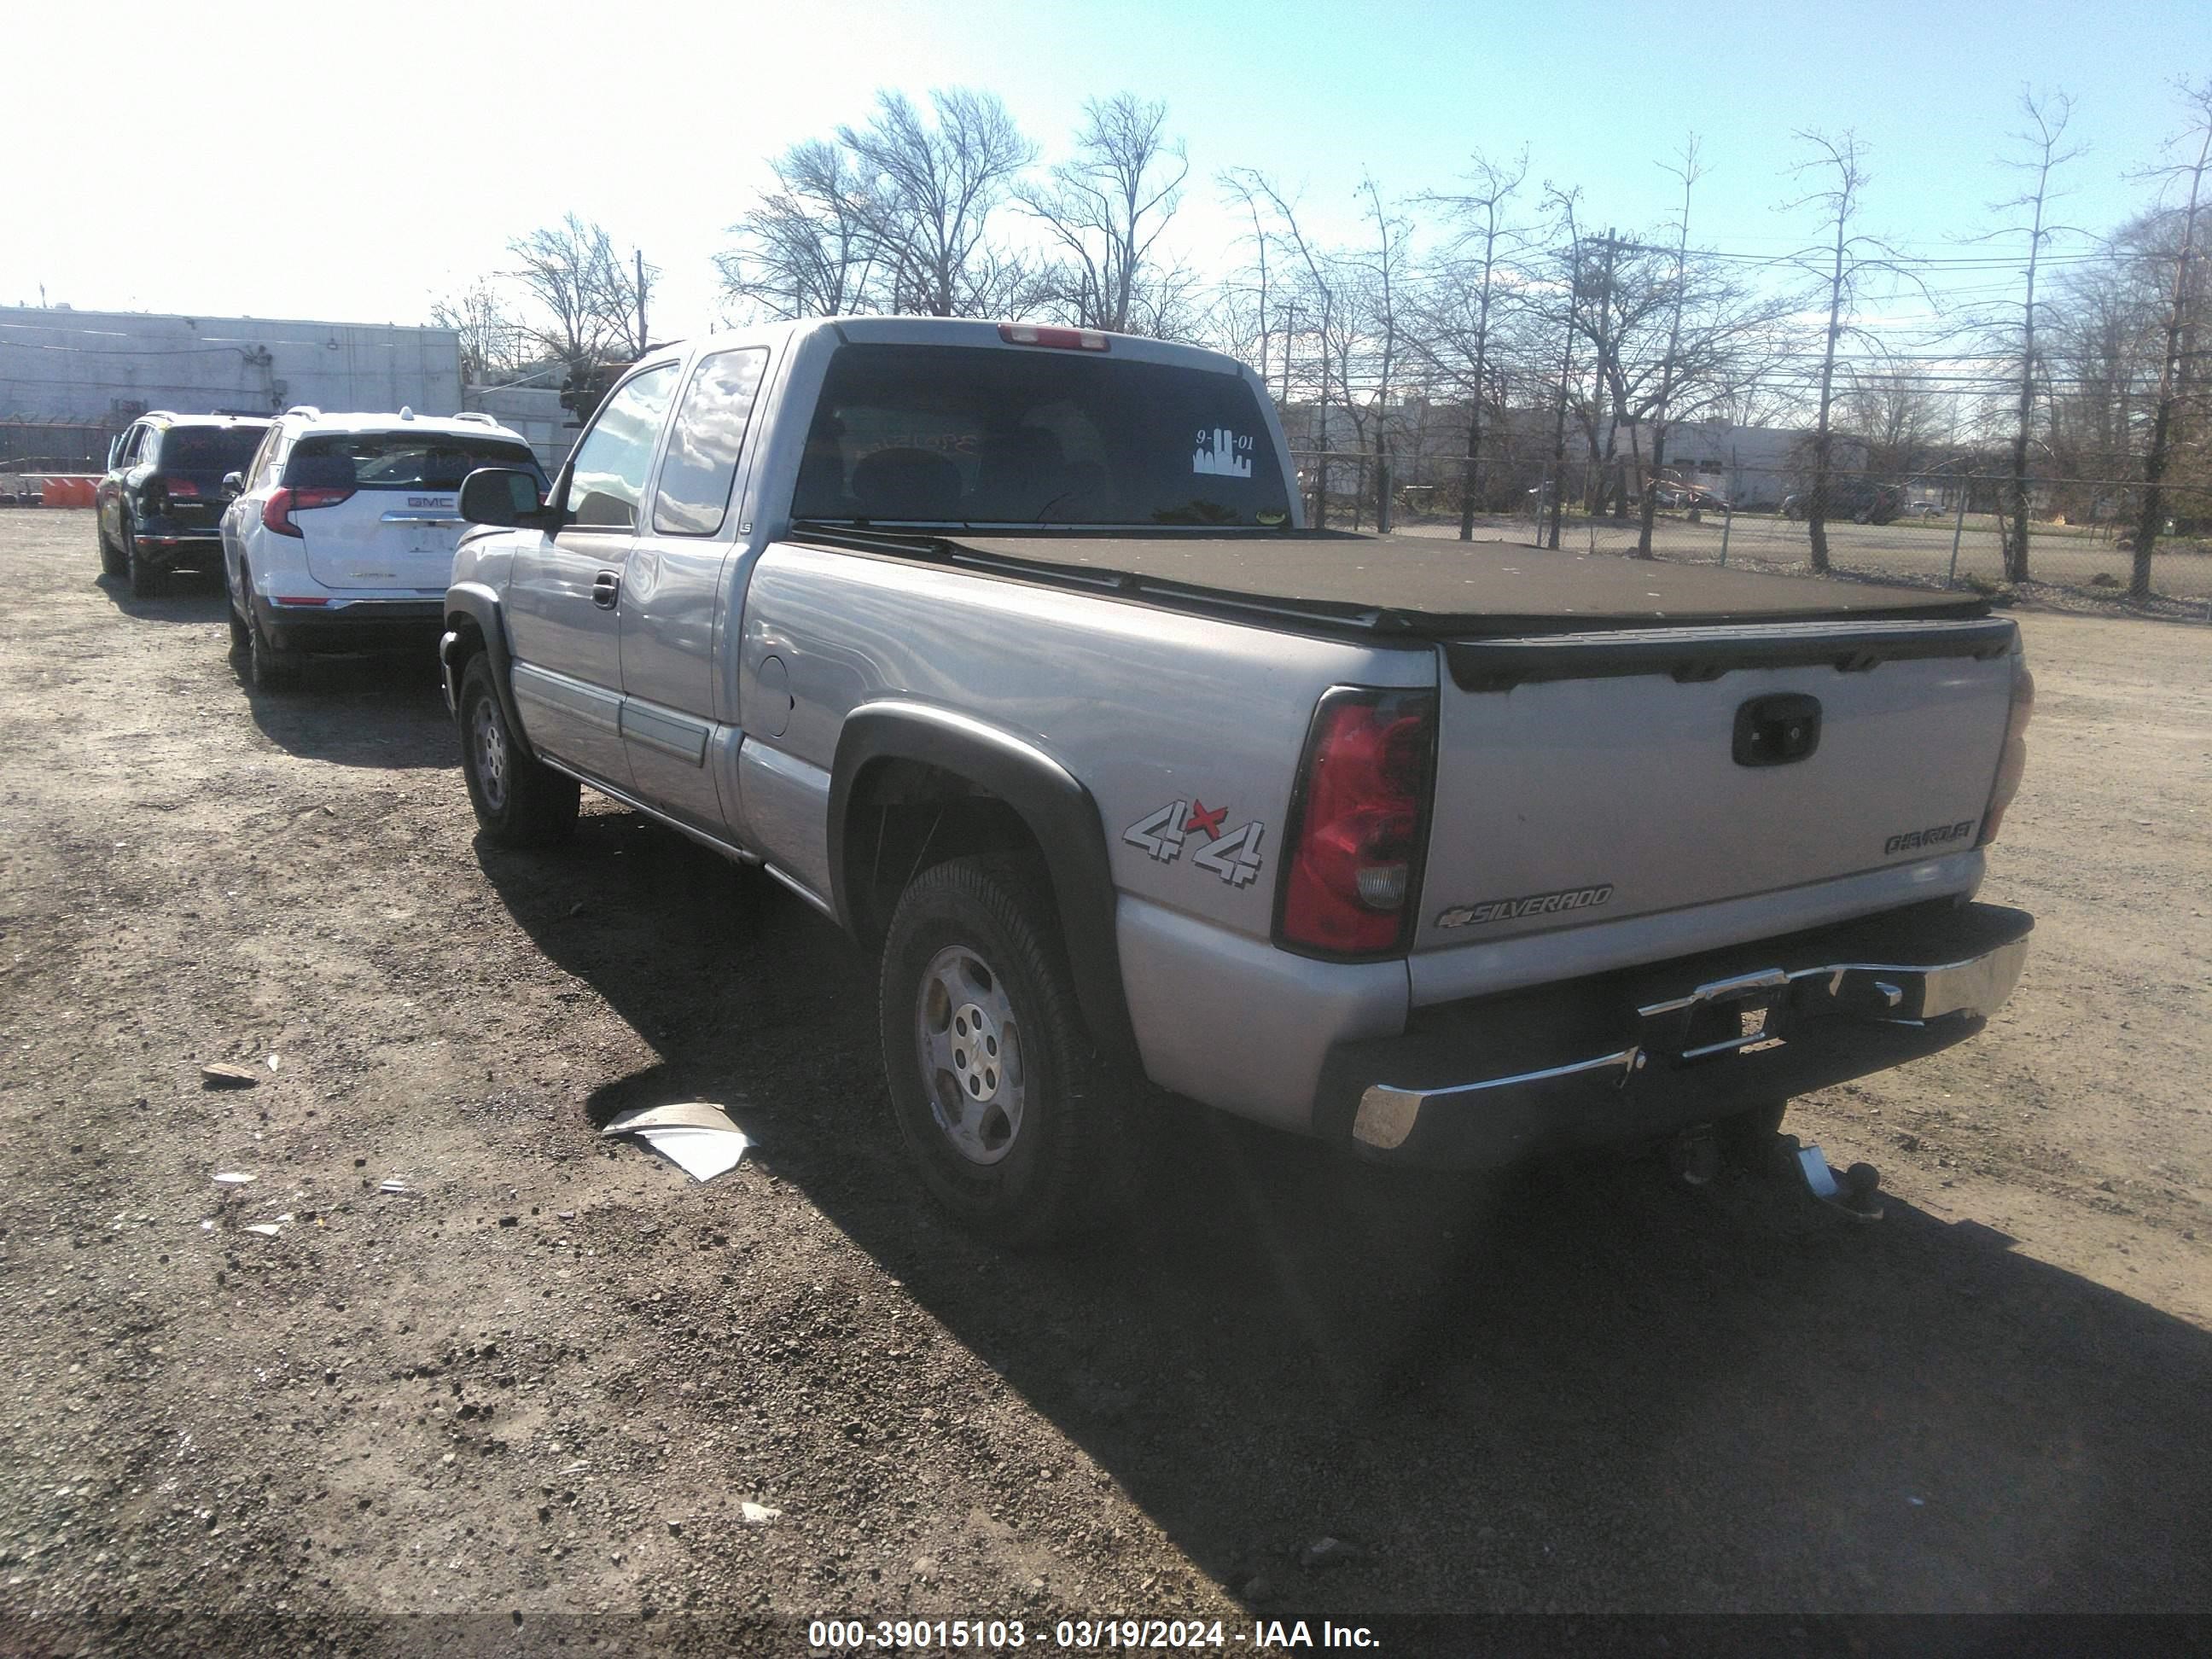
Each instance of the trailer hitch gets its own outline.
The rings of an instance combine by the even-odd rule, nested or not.
[[[1785,1191],[1812,1199],[1857,1223],[1872,1222],[1882,1218],[1879,1171],[1870,1164],[1856,1162],[1840,1172],[1829,1164],[1818,1144],[1802,1145],[1794,1135],[1775,1134],[1759,1153],[1741,1164],[1762,1181],[1778,1183],[1769,1190]],[[1703,1188],[1715,1181],[1724,1163],[1723,1145],[1713,1124],[1698,1124],[1675,1133],[1665,1146],[1666,1162],[1674,1178],[1688,1187]]]
[[[1783,1143],[1799,1182],[1808,1195],[1860,1223],[1881,1220],[1884,1212],[1879,1195],[1880,1173],[1873,1165],[1856,1162],[1839,1173],[1827,1163],[1818,1144],[1800,1145],[1794,1136],[1783,1136]]]

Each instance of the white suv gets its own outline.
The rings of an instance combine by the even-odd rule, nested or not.
[[[466,473],[481,467],[519,468],[544,477],[526,440],[482,414],[422,418],[411,413],[327,415],[299,406],[276,421],[246,470],[224,480],[235,494],[221,520],[233,653],[247,658],[254,686],[274,690],[297,684],[303,656],[317,652],[362,652],[434,643],[443,626],[443,599],[462,523],[455,509],[458,489]]]

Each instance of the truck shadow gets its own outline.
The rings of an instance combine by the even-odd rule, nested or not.
[[[1012,1259],[976,1246],[937,1218],[908,1178],[881,1101],[871,963],[800,903],[629,812],[592,811],[574,854],[479,855],[511,912],[556,963],[589,981],[665,1058],[591,1096],[588,1116],[696,1094],[731,1103],[772,1173],[791,1182],[949,1332],[1090,1455],[1200,1568],[1264,1611],[1308,1616],[1432,1610],[2163,1610],[2212,1601],[2201,1503],[2212,1481],[2205,1400],[2212,1337],[2175,1317],[2027,1257],[1989,1228],[1944,1221],[1894,1200],[1880,1225],[1856,1229],[1747,1181],[1693,1193],[1629,1160],[1553,1164],[1500,1182],[1382,1176],[1326,1152],[1170,1103],[1145,1116],[1148,1192],[1122,1229],[1079,1252]],[[739,1345],[692,1345],[670,1363],[741,1398],[750,1360]],[[657,1282],[712,1324],[720,1287],[704,1268]],[[1298,1553],[1326,1534],[1358,1547],[1345,1565],[1308,1570]],[[1110,1553],[1111,1539],[1036,1545]]]
[[[299,687],[276,694],[252,689],[242,662],[231,664],[257,728],[273,743],[292,755],[341,765],[399,769],[459,768],[459,750],[453,724],[445,705],[434,653],[425,649],[400,653],[308,659]]]

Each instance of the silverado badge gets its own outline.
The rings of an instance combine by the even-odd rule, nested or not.
[[[1577,889],[1553,891],[1514,898],[1493,900],[1447,908],[1437,915],[1437,927],[1452,928],[1558,914],[1605,904],[1615,890],[1612,884],[1601,884]]]

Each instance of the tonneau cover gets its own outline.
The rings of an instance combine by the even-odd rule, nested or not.
[[[1133,536],[1075,532],[1012,535],[908,532],[807,524],[794,532],[842,545],[1122,592],[1133,598],[1305,616],[1314,621],[1437,637],[1508,636],[1616,628],[1793,622],[1968,618],[1989,614],[1984,599],[1907,587],[1799,580],[1715,567],[1436,538],[1318,532]]]

